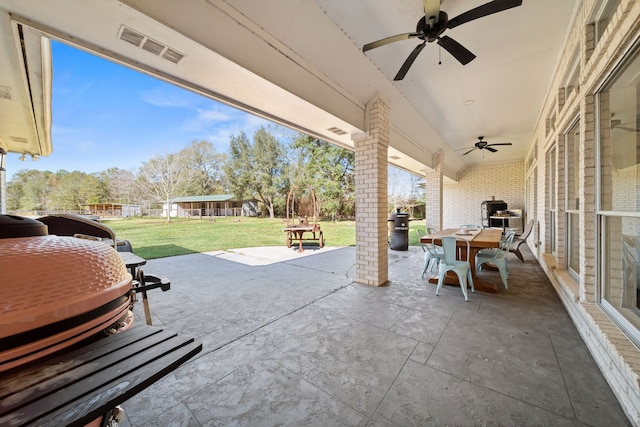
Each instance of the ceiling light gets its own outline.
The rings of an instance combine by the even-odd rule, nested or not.
[[[474,100],[470,99],[465,101],[464,100],[464,105],[472,105],[474,102]]]
[[[26,154],[23,153],[19,158],[20,161],[26,161]]]
[[[36,161],[39,160],[39,156],[35,154],[31,154],[31,157],[32,161]]]

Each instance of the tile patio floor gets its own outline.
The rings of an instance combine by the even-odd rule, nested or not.
[[[143,271],[171,279],[171,291],[153,290],[149,295],[154,324],[195,337],[203,343],[202,353],[124,404],[127,426],[334,426],[345,425],[368,426],[551,426],[621,426],[630,425],[539,265],[526,249],[524,265],[510,254],[510,289],[496,294],[472,293],[466,304],[459,288],[446,286],[437,298],[434,285],[421,278],[422,250],[411,246],[409,251],[389,251],[389,285],[377,288],[354,283],[355,247],[308,249],[302,254],[282,247],[188,255],[149,261]],[[484,278],[500,283],[498,272],[481,272]],[[137,326],[144,325],[141,303],[136,304]]]

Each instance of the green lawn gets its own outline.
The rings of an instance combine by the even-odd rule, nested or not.
[[[118,238],[130,241],[136,254],[144,258],[149,259],[209,251],[246,247],[269,246],[284,246],[286,234],[283,230],[285,223],[283,219],[276,219],[245,217],[234,218],[198,219],[174,219],[168,224],[165,219],[156,218],[146,219],[134,218],[102,222],[114,230]],[[334,222],[321,220],[320,224],[327,246],[355,246],[355,220]],[[418,228],[425,229],[422,221],[413,221],[411,225],[409,245],[417,245],[417,235],[413,229]],[[305,242],[309,244],[318,244],[315,242]]]

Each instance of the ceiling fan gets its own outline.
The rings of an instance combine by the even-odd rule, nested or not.
[[[635,122],[621,123],[621,120],[611,120],[611,125],[612,129],[618,129],[623,130],[629,132],[640,132],[640,129],[638,129],[634,127],[626,126],[629,125],[633,125],[637,123],[638,122]]]
[[[483,140],[484,136],[478,136],[479,141],[474,144],[474,147],[468,147],[456,150],[456,151],[460,150],[469,149],[462,155],[466,155],[473,151],[477,149],[480,150],[487,150],[491,152],[495,152],[499,151],[492,146],[499,146],[512,145],[512,143],[496,143],[490,144],[486,141]]]
[[[415,32],[400,34],[375,41],[364,45],[363,52],[398,41],[416,38],[423,40],[409,55],[395,77],[395,81],[402,80],[417,57],[427,42],[433,42],[437,40],[437,44],[445,49],[463,65],[465,65],[475,59],[475,55],[455,40],[447,36],[441,36],[444,31],[473,20],[521,5],[523,0],[495,0],[463,13],[450,20],[446,12],[440,10],[440,0],[424,0],[425,15],[418,21]]]

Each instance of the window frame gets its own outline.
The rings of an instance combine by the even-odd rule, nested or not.
[[[570,171],[569,166],[570,162],[570,158],[574,153],[569,151],[569,138],[571,133],[577,133],[577,141],[573,142],[578,145],[578,154],[574,160],[575,164],[575,170],[579,172],[580,162],[579,147],[581,134],[580,129],[581,123],[580,116],[576,115],[572,120],[568,122],[566,129],[562,134],[562,143],[564,146],[564,198],[563,202],[564,210],[564,219],[565,223],[564,232],[565,246],[564,251],[565,267],[574,279],[579,280],[580,272],[580,265],[577,270],[573,268],[571,260],[572,255],[577,255],[578,263],[580,262],[580,252],[581,248],[580,243],[579,226],[580,204],[580,198],[573,197],[573,200],[569,200],[570,192]],[[578,225],[578,243],[575,249],[572,240],[572,227],[577,221]],[[578,206],[570,207],[577,198]],[[579,190],[579,181],[575,182],[571,181],[572,184],[577,184]],[[580,194],[572,194],[576,197]],[[573,251],[578,250],[577,254]]]
[[[613,218],[640,218],[640,211],[619,211],[611,209],[603,210],[602,185],[603,180],[602,169],[602,147],[601,114],[601,95],[605,89],[611,86],[626,68],[634,61],[640,60],[640,35],[626,53],[623,58],[595,90],[594,94],[595,110],[595,133],[596,137],[595,152],[596,167],[595,182],[596,189],[595,193],[596,237],[596,270],[595,274],[596,280],[596,303],[636,346],[640,348],[640,327],[628,320],[620,310],[605,298],[607,291],[609,269],[607,253],[610,240],[608,236],[608,223]],[[640,158],[635,160],[640,163]]]

